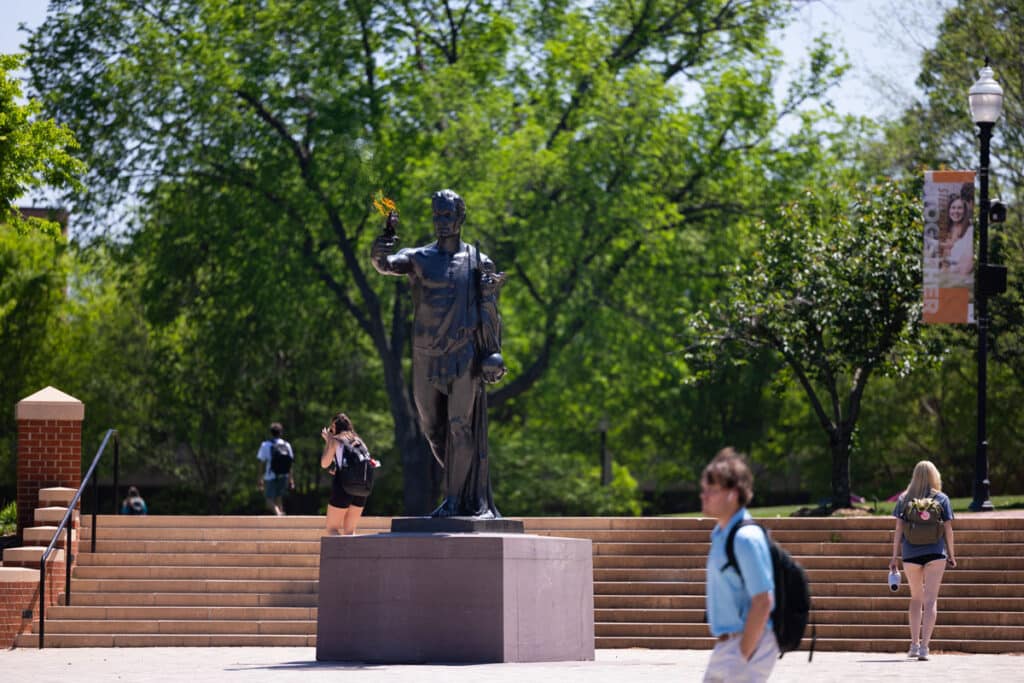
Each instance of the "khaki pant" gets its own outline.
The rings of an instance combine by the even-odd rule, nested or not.
[[[763,634],[751,659],[746,661],[740,651],[740,637],[736,636],[717,643],[713,650],[703,679],[704,683],[761,683],[768,680],[779,656],[779,649],[773,632],[769,627]]]

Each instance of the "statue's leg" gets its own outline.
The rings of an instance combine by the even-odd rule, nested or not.
[[[434,456],[442,467],[446,467],[446,445],[448,428],[447,397],[427,380],[425,369],[427,363],[417,363],[414,359],[413,368],[413,396],[417,411],[420,428],[427,439]]]
[[[449,427],[448,462],[445,473],[447,494],[449,498],[454,498],[458,515],[475,515],[475,503],[471,500],[463,500],[464,489],[472,466],[475,453],[474,422],[473,410],[476,396],[475,390],[480,382],[467,370],[451,384],[447,399],[447,410]]]

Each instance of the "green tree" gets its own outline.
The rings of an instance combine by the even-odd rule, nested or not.
[[[67,275],[66,247],[63,239],[38,231],[19,231],[12,226],[0,223],[0,405],[8,406],[0,418],[0,481],[13,483],[15,475],[14,455],[16,427],[13,406],[23,398],[50,383],[48,371],[51,366],[50,341],[56,332]]]
[[[1009,278],[1008,292],[990,300],[989,428],[990,477],[995,488],[1018,486],[1023,438],[1013,427],[1022,421],[1018,392],[1024,384],[1024,299],[1021,276],[1024,271],[1024,215],[1019,210],[1024,169],[1024,90],[1024,61],[1017,37],[1024,28],[1024,6],[1017,0],[963,0],[950,7],[942,19],[934,47],[923,52],[918,83],[924,96],[886,129],[883,139],[868,147],[862,157],[869,168],[916,176],[922,168],[975,168],[978,162],[978,143],[966,96],[987,56],[1004,91],[1003,116],[993,129],[990,197],[1001,197],[1011,209],[1006,224],[990,226],[990,260],[1007,265]],[[919,405],[924,407],[917,417],[930,428],[904,447],[906,453],[922,453],[946,465],[942,474],[961,494],[970,494],[973,475],[976,370],[973,352],[977,345],[975,326],[928,326],[923,338],[939,362],[922,369],[923,375],[912,384],[920,391]],[[951,443],[948,434],[962,435]]]
[[[780,225],[761,224],[761,247],[754,258],[735,268],[726,297],[692,320],[699,336],[692,357],[712,369],[725,358],[741,358],[768,348],[783,360],[791,379],[800,386],[827,441],[831,460],[831,507],[849,507],[850,465],[864,394],[870,378],[878,372],[907,373],[919,351],[915,343],[918,334],[920,266],[918,254],[919,202],[909,186],[889,183],[850,193],[831,186],[808,192],[801,200],[784,208]]]
[[[775,0],[724,0],[531,4],[361,1],[331,5],[317,1],[273,0],[257,5],[216,0],[147,4],[122,0],[59,3],[30,42],[32,79],[52,111],[79,131],[92,179],[82,210],[95,214],[133,191],[143,198],[141,232],[155,231],[171,255],[147,263],[146,304],[165,310],[160,324],[197,317],[208,322],[211,343],[228,332],[206,310],[229,310],[236,303],[219,288],[196,287],[212,276],[261,285],[239,271],[242,262],[283,263],[290,282],[318,281],[336,326],[344,315],[361,333],[350,354],[372,349],[385,390],[403,470],[405,511],[429,511],[437,473],[417,426],[407,378],[409,295],[406,285],[371,276],[366,256],[375,228],[368,195],[381,186],[399,201],[406,245],[430,239],[428,193],[446,185],[456,188],[470,205],[467,238],[477,240],[514,281],[503,293],[511,378],[491,396],[498,417],[523,416],[532,389],[576,360],[574,343],[594,338],[592,359],[603,345],[629,341],[629,362],[669,345],[646,334],[663,331],[680,298],[669,284],[686,277],[696,292],[711,293],[718,264],[735,258],[735,246],[753,221],[775,202],[771,193],[800,183],[822,143],[809,117],[793,140],[778,140],[777,119],[820,94],[840,75],[823,47],[781,111],[772,104],[772,81],[781,61],[766,36],[785,20],[789,4]],[[213,378],[194,388],[211,407],[231,385],[235,358],[214,356],[193,376]],[[225,426],[191,428],[192,440],[205,433],[223,446]],[[200,344],[190,358],[206,358]]]
[[[43,230],[56,235],[60,227],[51,221],[32,217],[23,217],[13,203],[35,188],[78,188],[78,178],[84,170],[83,163],[72,155],[77,148],[75,138],[68,128],[52,120],[39,118],[40,102],[33,100],[23,104],[21,82],[11,74],[22,65],[22,57],[0,54],[0,224],[6,223],[22,233],[30,229]]]

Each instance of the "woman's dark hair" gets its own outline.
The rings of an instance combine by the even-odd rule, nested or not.
[[[127,497],[130,498],[136,497],[140,497],[139,490],[134,486],[129,486],[127,493]]]
[[[753,476],[743,454],[736,451],[730,446],[719,451],[703,471],[701,481],[706,484],[717,485],[724,489],[736,490],[738,498],[738,502],[741,507],[745,506],[753,499]]]
[[[339,412],[332,418],[331,431],[334,435],[353,441],[359,442],[361,439],[355,431],[351,420],[344,412]]]

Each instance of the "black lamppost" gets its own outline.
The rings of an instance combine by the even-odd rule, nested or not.
[[[969,509],[973,511],[990,510],[995,509],[990,500],[990,484],[988,472],[986,421],[987,367],[987,347],[989,322],[988,311],[988,296],[997,292],[993,286],[995,278],[988,262],[988,229],[990,206],[989,193],[989,166],[990,144],[993,128],[1001,113],[1003,94],[1002,88],[993,78],[993,72],[986,58],[986,64],[979,74],[979,78],[969,89],[969,100],[971,115],[979,130],[980,150],[979,180],[980,186],[979,219],[979,240],[977,264],[975,271],[975,314],[977,322],[978,339],[977,360],[977,430],[974,493]]]

